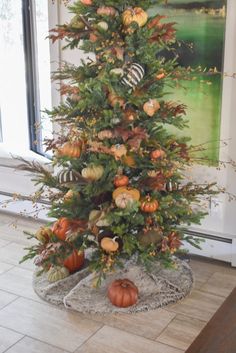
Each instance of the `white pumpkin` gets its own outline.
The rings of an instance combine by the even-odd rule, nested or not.
[[[104,174],[104,170],[103,166],[99,165],[91,165],[86,168],[83,169],[81,173],[83,178],[84,178],[91,181],[96,181],[100,179],[103,175]]]
[[[116,206],[122,209],[125,209],[128,205],[132,204],[135,201],[131,194],[126,193],[122,193],[120,194],[115,198],[115,202]]]
[[[94,210],[92,210],[89,215],[89,225],[91,228],[94,224],[95,225],[98,227],[105,227],[110,225],[109,221],[106,219],[106,215],[104,211]]]
[[[62,266],[53,266],[55,267],[51,267],[47,273],[47,278],[49,282],[53,283],[63,279],[69,276],[69,271],[66,267]]]
[[[107,31],[109,27],[107,22],[103,21],[100,21],[97,25],[98,29],[100,29],[104,31]]]
[[[110,139],[113,137],[113,133],[112,130],[103,130],[99,132],[98,135],[99,140]]]

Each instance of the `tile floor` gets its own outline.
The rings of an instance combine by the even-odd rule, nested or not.
[[[178,303],[159,310],[132,315],[86,316],[72,312],[61,310],[44,302],[36,296],[31,286],[33,263],[18,264],[24,252],[23,248],[30,243],[22,233],[22,229],[35,230],[39,226],[36,221],[17,219],[17,229],[14,225],[14,220],[11,216],[0,214],[0,353],[67,353],[71,352],[82,353],[183,353],[236,285],[236,270],[226,264],[214,261],[209,261],[198,258],[192,258],[191,263],[195,276],[195,283],[194,288],[190,296]]]

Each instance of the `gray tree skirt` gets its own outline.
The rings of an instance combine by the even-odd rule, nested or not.
[[[142,267],[131,262],[127,264],[125,268],[107,276],[100,288],[94,288],[94,283],[96,279],[95,275],[90,273],[86,267],[80,271],[62,280],[55,283],[49,283],[45,274],[39,276],[35,273],[33,281],[33,286],[36,293],[47,302],[83,313],[103,314],[114,313],[132,313],[156,309],[178,301],[186,296],[190,293],[193,283],[193,277],[191,269],[187,263],[175,258],[176,269],[165,269],[158,263],[148,272]],[[113,280],[121,278],[127,278],[134,282],[139,290],[139,299],[136,305],[125,309],[119,308],[112,305],[107,297],[107,287]]]

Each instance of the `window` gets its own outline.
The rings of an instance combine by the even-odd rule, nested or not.
[[[42,139],[51,133],[51,125],[42,111],[45,108],[50,109],[51,105],[50,60],[49,42],[46,38],[48,31],[48,0],[0,0],[0,50],[1,54],[0,59],[0,109],[1,107],[0,141],[6,150],[19,154],[30,149],[39,153],[43,153]]]

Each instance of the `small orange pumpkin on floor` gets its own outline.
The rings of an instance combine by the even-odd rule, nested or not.
[[[69,271],[71,273],[77,271],[83,266],[85,258],[84,253],[85,252],[81,251],[74,250],[71,255],[66,258],[63,264]]]
[[[108,297],[112,304],[118,307],[125,308],[131,306],[132,306],[137,303],[138,297],[138,289],[134,283],[128,279],[118,279],[111,283],[111,284],[108,289]]]

